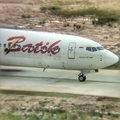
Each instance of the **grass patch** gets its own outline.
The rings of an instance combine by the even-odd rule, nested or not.
[[[115,22],[120,23],[120,8],[119,10],[117,9],[111,9],[111,6],[108,7],[110,8],[103,7],[99,7],[94,4],[89,2],[90,1],[83,1],[77,0],[73,1],[71,0],[67,0],[65,1],[61,0],[55,1],[57,0],[50,0],[52,1],[48,4],[40,8],[42,12],[50,11],[49,12],[50,14],[62,17],[63,18],[73,18],[78,17],[82,16],[80,17],[85,17],[89,16],[89,18],[91,18],[93,25],[106,25],[104,24],[110,25]]]
[[[84,95],[77,94],[63,93],[48,92],[40,92],[26,91],[12,90],[0,90],[0,94],[11,94],[20,95],[24,95],[39,96],[45,96],[50,97],[48,96],[52,97],[56,97],[69,98],[74,98],[83,97]],[[119,102],[120,100],[120,98],[106,97],[101,97],[103,96],[95,98],[99,101],[100,98],[105,99],[107,101],[114,101]],[[39,104],[42,104],[40,101]]]
[[[55,11],[60,11],[61,9],[61,7],[60,6],[56,6],[53,5],[49,6],[43,6],[39,9],[43,12],[50,11],[50,12]]]
[[[62,109],[62,108],[51,109],[45,108],[41,108],[41,110],[40,108],[41,112],[46,113],[44,112],[50,113],[53,117],[53,114],[62,114],[67,112],[67,111]]]
[[[100,114],[93,112],[95,111],[88,112],[88,113],[83,111],[79,111],[76,113],[70,113],[66,111],[62,111],[61,113],[61,110],[53,109],[55,110],[48,110],[44,112],[47,112],[42,115],[41,115],[34,114],[26,116],[18,115],[13,115],[15,114],[8,112],[10,113],[0,113],[0,120],[54,120],[52,119],[57,120],[101,120],[103,119],[103,115],[101,112]],[[119,120],[119,115],[112,115],[110,113],[110,116],[112,116],[112,120]]]
[[[26,18],[31,18],[31,15],[27,14],[24,14],[20,17],[25,19]]]
[[[104,10],[91,7],[88,8],[75,10],[66,10],[68,9],[62,10],[64,9],[60,10],[50,10],[50,13],[54,15],[60,16],[64,18],[78,17],[82,16],[83,17],[88,16],[92,19],[92,23],[95,25],[103,25],[112,23],[116,22],[120,22],[120,16],[118,11],[109,10],[108,12],[108,10]]]
[[[99,120],[104,118],[104,112],[95,112],[95,110],[87,111],[89,112],[80,110],[80,108],[75,111],[72,113],[63,108],[59,107],[60,108],[45,108],[44,102],[47,103],[47,101],[41,101],[39,102],[40,106],[35,109],[35,114],[21,115],[15,115],[12,113],[0,113],[0,120],[54,120],[52,119],[59,120],[90,120]],[[69,94],[59,93],[54,93],[38,92],[34,92],[28,91],[30,92],[24,91],[15,91],[1,90],[0,93],[6,94],[10,94],[25,95],[40,96],[38,95],[46,96],[63,97],[72,97],[74,98],[82,96],[80,95]],[[103,100],[108,101],[112,101],[119,102],[120,99],[118,98],[101,97],[99,97],[95,100],[99,101]],[[108,116],[114,120],[119,120],[120,116],[119,114],[114,114],[110,113],[106,116]],[[107,106],[106,109],[109,109],[113,106],[109,105],[111,106]],[[32,110],[29,111],[32,112]],[[39,114],[40,113],[42,114]]]
[[[75,4],[86,3],[84,1],[78,0],[51,0],[51,3],[55,5],[71,5]],[[87,1],[87,3],[88,3],[88,2]]]
[[[25,120],[25,119],[21,117],[23,116],[14,115],[11,113],[0,113],[0,120]]]
[[[26,95],[39,96],[45,96],[56,97],[69,98],[76,98],[84,95],[71,94],[63,93],[46,92],[40,92],[26,91],[12,90],[0,90],[0,93],[5,94],[9,94],[22,95]]]

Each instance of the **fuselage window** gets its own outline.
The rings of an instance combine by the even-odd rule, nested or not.
[[[6,47],[6,44],[4,44],[4,47]]]
[[[16,45],[14,45],[13,48],[16,48]]]
[[[18,48],[21,48],[21,45],[18,45]]]
[[[9,42],[8,46],[9,48],[11,44]]]
[[[23,45],[23,49],[27,46]]]
[[[2,46],[0,42],[0,48]]]
[[[36,50],[39,50],[39,46],[38,47],[37,45]],[[34,49],[34,46],[31,47]]]
[[[29,50],[31,47],[32,46],[28,46]]]

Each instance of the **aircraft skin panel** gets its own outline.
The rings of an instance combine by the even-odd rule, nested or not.
[[[60,34],[44,32],[28,31],[22,30],[4,29],[0,29],[0,64],[3,65],[13,65],[20,66],[33,67],[50,68],[61,69],[82,70],[88,70],[102,68],[106,66],[105,63],[106,58],[105,57],[106,49],[101,50],[97,50],[97,46],[98,48],[102,45],[94,41],[81,37],[69,35]],[[91,51],[88,49],[96,49],[96,51]]]

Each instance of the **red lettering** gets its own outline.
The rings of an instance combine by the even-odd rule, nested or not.
[[[24,52],[28,51],[28,53],[30,53],[35,49],[30,49],[32,48],[32,44],[26,44],[28,45],[24,45],[21,50]]]
[[[19,43],[24,42],[26,38],[23,36],[13,36],[15,37],[11,37],[7,40],[9,41],[16,40],[14,39],[19,39],[17,43]]]
[[[13,42],[14,43],[13,39],[14,40],[18,39],[18,40],[10,50],[12,52],[19,52],[19,51],[31,53],[32,52],[36,53],[34,54],[40,53],[45,54],[46,53],[50,53],[54,55],[60,52],[60,48],[57,44],[62,40],[59,40],[50,45],[49,44],[51,43],[47,42],[46,44],[43,44],[43,41],[40,42],[35,44],[35,46],[32,44],[30,43],[22,46],[19,44],[23,42],[27,39],[23,36],[13,36],[15,37],[11,37],[7,40],[11,42],[8,43],[11,44]]]
[[[11,37],[7,40],[10,41],[12,41],[8,43],[11,44],[12,42],[13,41],[16,39],[18,39],[18,41],[13,45],[17,48],[12,47],[10,50],[12,52],[17,52],[21,50],[20,46],[16,43],[19,43],[24,42],[26,38],[23,36],[13,36],[15,37]]]
[[[48,52],[48,53],[51,52],[53,54],[57,54],[60,50],[59,46],[54,46],[57,44],[62,40],[59,40],[57,41],[50,46]]]
[[[38,43],[34,46],[36,46],[34,49],[34,53],[39,53],[41,51],[41,47],[43,44],[43,42],[39,42],[41,43]]]

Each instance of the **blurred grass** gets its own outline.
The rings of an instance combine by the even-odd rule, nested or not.
[[[37,113],[31,114],[27,116],[19,115],[15,115],[12,113],[11,112],[7,113],[0,113],[0,120],[103,120],[104,113],[101,112],[100,114],[99,112],[97,113],[93,110],[92,110],[88,112],[83,111],[79,110],[78,112],[71,113],[67,111],[63,110],[61,109],[63,108],[58,108],[60,109],[47,109],[43,111],[40,112],[43,112],[43,115],[37,115]],[[110,114],[109,117],[113,120],[119,120],[120,116],[119,118],[119,115],[116,115]]]
[[[16,95],[25,95],[36,96],[40,96],[55,97],[70,98],[76,98],[77,100],[77,98],[86,96],[87,95],[77,94],[64,93],[50,92],[40,92],[30,91],[26,91],[12,90],[0,90],[0,94],[6,94],[11,95],[9,94]],[[107,101],[116,101],[116,102],[120,100],[120,98],[117,98],[113,97],[115,98],[111,97],[101,97],[103,96],[99,97],[99,96],[95,99],[97,100],[99,98],[103,98]]]
[[[81,17],[79,16],[86,17],[90,17],[92,21],[93,24],[100,25],[104,25],[108,23],[111,23],[116,22],[120,23],[120,11],[110,10],[100,9],[93,7],[95,8],[91,7],[82,9],[72,10],[63,9],[59,6],[50,6],[44,7],[46,6],[42,7],[41,6],[41,10],[45,12],[46,11],[48,10],[50,13],[50,14],[62,17],[63,18],[68,18]]]
[[[107,7],[107,1],[106,3],[106,7],[101,7],[103,3],[100,2],[101,6],[99,4],[99,6],[97,5],[96,7],[96,2],[94,3],[88,1],[76,0],[75,1],[69,0],[71,1],[67,0],[66,1],[60,0],[51,0],[50,4],[46,4],[39,9],[43,12],[47,12],[46,11],[53,15],[59,16],[63,18],[73,18],[82,16],[83,17],[87,17],[91,18],[93,24],[96,25],[103,25],[111,23],[116,22],[120,23],[120,8],[118,9],[112,9],[114,8],[108,5]]]
[[[27,115],[15,115],[14,112],[9,111],[8,113],[1,113],[0,111],[0,120],[54,120],[52,119],[61,120],[79,120],[77,119],[86,120],[102,120],[104,116],[104,113],[100,112],[96,112],[95,110],[91,109],[89,112],[80,110],[80,105],[76,106],[78,109],[72,113],[68,111],[64,108],[60,108],[62,107],[51,109],[53,108],[45,108],[45,106],[42,106],[40,105],[35,113],[30,113]],[[24,91],[20,91],[4,90],[0,90],[0,94],[15,95],[23,95],[40,96],[54,97],[69,98],[75,98],[85,96],[83,95],[70,94],[60,93],[40,92]],[[96,102],[104,101],[119,102],[120,100],[120,98],[105,97],[99,96],[94,98],[96,99]],[[119,120],[120,116],[119,114],[115,114],[109,113],[109,118],[111,118],[113,120]],[[108,105],[107,107],[111,108],[109,107],[112,107]],[[41,115],[39,115],[39,113],[40,111]],[[43,104],[42,102],[39,104]],[[63,102],[68,102],[66,101],[65,101]],[[1,108],[2,110],[2,107]]]
[[[24,120],[26,119],[22,118],[22,116],[14,115],[13,114],[9,112],[10,113],[0,113],[0,120]]]

